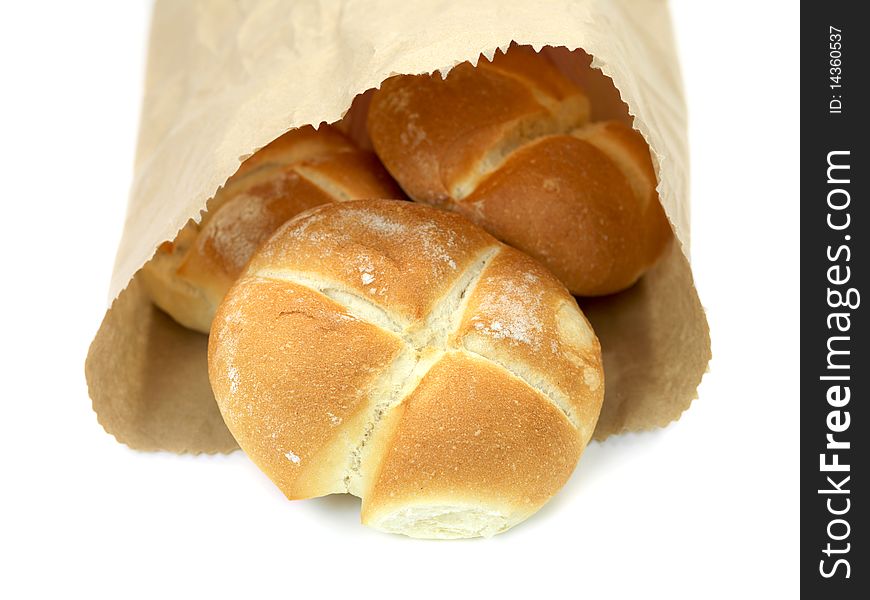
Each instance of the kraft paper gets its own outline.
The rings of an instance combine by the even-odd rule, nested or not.
[[[237,448],[215,405],[206,374],[206,336],[184,329],[149,303],[136,274],[162,241],[171,240],[190,218],[198,219],[207,202],[247,156],[288,130],[305,124],[336,123],[365,145],[366,93],[393,74],[446,73],[458,63],[489,57],[515,42],[548,53],[565,73],[582,83],[592,99],[593,119],[619,118],[639,129],[650,145],[659,180],[658,191],[677,238],[664,259],[631,289],[611,297],[579,300],[602,342],[606,382],[605,402],[595,437],[660,427],[678,418],[693,400],[710,357],[709,332],[689,266],[689,197],[685,106],[667,4],[658,0],[497,0],[418,2],[403,0],[306,2],[205,0],[157,0],[154,12],[135,173],[124,229],[110,285],[110,305],[85,361],[89,391],[100,423],[120,441],[136,449],[184,452],[227,452]]]

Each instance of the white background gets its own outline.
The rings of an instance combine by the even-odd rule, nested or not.
[[[0,149],[2,153],[0,333],[0,419],[0,598],[86,593],[86,597],[246,597],[395,596],[516,597],[575,596],[703,598],[796,597],[798,581],[799,151],[798,5],[792,2],[731,2],[726,5],[680,0],[672,3],[690,109],[693,195],[693,267],[712,330],[714,358],[697,400],[679,422],[654,433],[628,435],[590,446],[568,486],[532,520],[494,539],[458,542],[420,542],[370,531],[358,524],[358,501],[341,497],[289,503],[241,453],[215,458],[136,453],[117,443],[96,422],[85,387],[83,364],[87,347],[104,314],[107,288],[130,183],[144,65],[149,5],[143,1],[15,3],[0,17]]]

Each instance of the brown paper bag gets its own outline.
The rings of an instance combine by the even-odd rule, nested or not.
[[[603,345],[607,394],[595,437],[662,426],[677,418],[690,405],[710,357],[709,329],[694,286],[688,259],[689,217],[687,154],[683,97],[666,2],[658,0],[490,0],[419,3],[397,0],[291,3],[218,0],[158,0],[155,7],[134,183],[110,289],[111,304],[85,361],[89,391],[100,423],[120,441],[138,449],[184,452],[229,452],[237,447],[217,411],[206,374],[206,336],[184,329],[149,303],[136,274],[162,241],[171,240],[190,217],[198,218],[206,203],[246,157],[287,130],[307,124],[338,123],[356,137],[364,136],[360,116],[365,110],[364,97],[349,110],[355,98],[394,74],[445,73],[461,61],[476,61],[516,42],[550,53],[565,73],[583,83],[592,99],[593,118],[622,118],[640,131],[651,145],[659,179],[658,190],[677,237],[667,256],[634,287],[611,297],[580,301]]]

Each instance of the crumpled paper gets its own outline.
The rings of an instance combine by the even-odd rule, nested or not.
[[[151,305],[135,275],[161,242],[172,239],[189,218],[198,219],[207,202],[247,156],[288,130],[306,124],[337,123],[364,144],[365,93],[393,74],[444,73],[462,61],[475,61],[515,42],[549,53],[565,73],[583,83],[593,102],[593,118],[621,118],[639,130],[650,143],[659,180],[658,191],[677,238],[666,257],[635,286],[619,295],[580,301],[603,345],[607,394],[595,438],[662,426],[679,417],[692,401],[710,357],[709,331],[689,267],[689,208],[685,108],[667,4],[659,0],[491,0],[412,3],[402,0],[356,0],[285,3],[277,0],[157,0],[154,12],[135,174],[125,225],[110,285],[110,306],[85,361],[89,391],[100,423],[120,441],[138,449],[183,452],[226,452],[237,448],[214,403],[206,372],[206,336],[184,329]]]

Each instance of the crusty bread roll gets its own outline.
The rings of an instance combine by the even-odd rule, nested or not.
[[[242,448],[291,500],[347,492],[362,497],[362,522],[378,529],[427,539],[487,536],[504,531],[538,510],[567,480],[594,430],[603,398],[604,381],[598,340],[572,296],[547,270],[526,255],[499,242],[463,217],[420,204],[383,201],[359,201],[320,206],[286,223],[258,251],[219,307],[209,339],[209,377],[224,420]]]
[[[657,196],[656,179],[648,147],[639,133],[617,121],[589,123],[590,105],[582,90],[559,72],[549,60],[525,47],[514,46],[491,62],[481,59],[476,68],[467,63],[457,66],[446,76],[398,76],[388,79],[373,95],[368,116],[368,129],[376,154],[412,199],[459,211],[500,239],[542,261],[574,294],[591,296],[612,293],[630,286],[659,258],[671,237],[670,227]]]
[[[288,132],[247,159],[211,201],[199,225],[192,220],[179,232],[175,241],[162,244],[151,261],[143,268],[143,279],[154,302],[183,326],[207,333],[217,306],[256,248],[288,219],[307,209],[324,203],[365,198],[401,198],[405,197],[372,153],[360,150],[335,128],[324,126],[317,130],[309,126]]]

